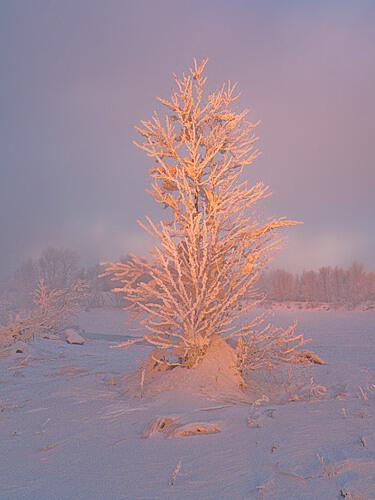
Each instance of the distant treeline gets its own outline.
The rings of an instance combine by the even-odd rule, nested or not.
[[[127,299],[121,294],[112,292],[113,287],[122,285],[112,281],[107,277],[100,277],[103,267],[98,264],[86,268],[80,265],[80,259],[78,254],[70,249],[62,248],[48,248],[40,254],[40,258],[26,260],[20,266],[11,280],[0,288],[0,325],[3,318],[23,309],[28,309],[32,306],[34,293],[41,279],[48,289],[69,289],[77,280],[81,280],[87,284],[87,292],[82,300],[82,306],[86,308],[107,307],[124,307]],[[354,306],[368,302],[375,303],[375,272],[366,272],[360,263],[353,263],[349,268],[345,269],[337,267],[323,267],[316,271],[305,271],[297,275],[281,269],[265,271],[258,282],[258,288],[266,295],[266,301],[273,302],[302,302],[312,304],[321,303],[340,304]],[[123,256],[118,260],[125,263],[129,257]]]
[[[355,262],[349,268],[331,267],[323,267],[316,271],[304,271],[298,274],[279,269],[264,272],[259,283],[259,287],[265,292],[267,300],[281,302],[307,302],[357,305],[367,302],[375,302],[375,272],[366,272],[362,264]]]

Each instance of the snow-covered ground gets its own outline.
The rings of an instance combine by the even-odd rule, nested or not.
[[[59,340],[38,340],[28,345],[24,352],[0,357],[0,499],[258,499],[296,499],[375,498],[375,313],[284,311],[272,312],[272,321],[285,325],[298,318],[300,330],[312,339],[311,348],[327,361],[327,365],[310,367],[303,376],[298,369],[287,383],[278,372],[273,379],[273,385],[285,388],[290,384],[290,399],[278,399],[266,393],[254,403],[211,400],[181,392],[168,392],[151,399],[128,397],[121,375],[134,370],[147,351],[147,346],[136,345],[127,350],[111,349],[110,345],[128,333],[124,323],[124,313],[117,311],[95,311],[81,314],[79,323],[88,339],[83,346],[71,345]],[[176,437],[166,428],[145,438],[145,434],[154,418],[163,416],[171,419],[171,427],[188,423],[213,424],[220,432],[207,435]],[[294,397],[293,388],[298,386],[303,397]]]

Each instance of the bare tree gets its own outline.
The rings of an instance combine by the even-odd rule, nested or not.
[[[50,247],[44,251],[38,261],[39,274],[39,278],[44,280],[48,288],[53,289],[63,289],[68,288],[77,280],[79,272],[79,256],[72,250],[64,248],[56,248]]]
[[[159,99],[165,110],[163,119],[155,112],[151,120],[144,121],[136,128],[142,140],[134,143],[154,161],[150,173],[153,180],[151,193],[156,202],[168,209],[169,217],[156,225],[148,216],[140,225],[158,241],[148,261],[132,256],[127,262],[105,263],[106,274],[123,284],[115,290],[126,295],[134,311],[141,314],[141,323],[148,332],[144,338],[150,343],[175,354],[183,365],[194,366],[205,353],[212,339],[217,336],[242,338],[241,350],[245,341],[254,336],[254,324],[241,324],[238,320],[259,302],[260,297],[255,288],[260,273],[281,241],[276,235],[276,229],[297,224],[286,219],[273,219],[261,224],[253,210],[256,203],[270,195],[268,188],[260,181],[250,186],[243,174],[245,167],[252,164],[259,153],[256,145],[255,124],[247,120],[248,110],[235,111],[235,103],[239,96],[236,86],[229,82],[218,90],[207,94],[205,90],[206,78],[203,73],[207,60],[199,64],[195,61],[189,73],[181,78],[175,77],[176,88],[169,99]],[[273,349],[283,334],[280,328],[271,338]],[[267,341],[263,331],[262,346]]]
[[[39,269],[37,263],[31,258],[26,259],[15,272],[14,280],[16,288],[20,290],[24,290],[26,292],[31,292],[35,287],[39,279]]]

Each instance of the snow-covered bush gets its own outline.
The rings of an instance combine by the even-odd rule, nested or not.
[[[59,331],[68,317],[74,314],[79,310],[81,302],[87,289],[86,285],[83,281],[79,280],[72,284],[69,288],[49,290],[44,281],[40,279],[34,292],[34,307],[24,316],[17,314],[6,323],[0,326],[0,344],[9,344],[18,340],[28,340],[36,336]]]

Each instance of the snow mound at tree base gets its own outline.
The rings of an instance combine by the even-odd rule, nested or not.
[[[152,351],[144,365],[136,372],[124,378],[129,394],[135,397],[151,397],[163,392],[178,391],[203,395],[207,397],[216,399],[247,400],[244,391],[245,383],[237,367],[237,358],[235,350],[223,339],[219,337],[214,337],[211,342],[204,357],[195,368],[189,368],[181,366],[172,367],[156,362],[158,351]]]

